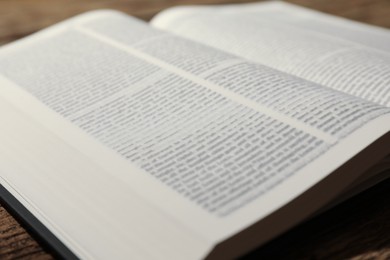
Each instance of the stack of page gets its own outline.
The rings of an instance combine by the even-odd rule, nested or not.
[[[116,11],[105,10],[86,13],[0,48],[0,178],[2,199],[26,222],[62,256],[67,258],[100,259],[224,259],[239,256],[268,241],[302,221],[389,177],[390,164],[390,34],[388,30],[341,19],[281,2],[268,2],[255,4],[172,8],[157,15],[149,24]]]

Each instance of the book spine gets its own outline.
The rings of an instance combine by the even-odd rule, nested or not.
[[[47,249],[49,253],[53,255],[57,259],[80,259],[69,249],[47,228],[26,208],[5,188],[0,184],[0,202],[4,207],[35,239]]]

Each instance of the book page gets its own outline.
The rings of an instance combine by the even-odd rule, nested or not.
[[[129,186],[129,196],[136,194],[154,209],[159,209],[180,235],[163,242],[168,244],[184,237],[188,242],[190,234],[199,239],[198,246],[190,250],[183,245],[176,255],[188,256],[206,245],[212,245],[277,209],[318,181],[389,130],[388,119],[389,109],[338,91],[315,84],[262,65],[252,63],[231,54],[151,28],[146,24],[119,13],[109,11],[88,14],[3,48],[0,52],[1,97],[85,156],[115,179]],[[123,205],[121,216],[131,218],[132,206]],[[306,176],[317,162],[323,165],[316,175]],[[71,192],[82,195],[83,187],[73,187]],[[319,161],[328,156],[336,157],[327,164]],[[343,142],[356,139],[360,140],[351,147]],[[143,247],[150,240],[135,242]],[[372,128],[377,130],[367,136],[367,130]],[[302,178],[307,181],[297,183],[295,178]],[[117,249],[127,253],[127,247]],[[124,229],[122,236],[130,236]],[[168,226],[160,228],[167,233]]]
[[[388,30],[358,23],[339,18],[280,2],[209,7],[179,7],[163,12],[153,19],[152,24],[155,26],[256,62],[328,87],[384,105],[390,106],[390,34]]]

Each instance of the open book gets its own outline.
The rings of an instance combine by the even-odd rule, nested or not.
[[[95,11],[83,14],[1,48],[0,53],[0,179],[3,199],[63,256],[89,259],[172,259],[231,258],[241,255],[266,242],[300,222],[384,179],[389,177],[390,127],[390,33],[386,30],[333,17],[279,2],[213,7],[178,7],[160,13],[148,24],[116,11]]]

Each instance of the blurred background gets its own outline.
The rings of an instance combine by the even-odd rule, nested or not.
[[[390,210],[388,201],[390,189],[389,181],[364,193],[320,216],[298,227],[254,252],[246,258],[253,259],[346,259],[390,259],[390,241],[388,236],[390,229]],[[48,26],[75,15],[89,10],[106,8],[117,9],[144,20],[150,20],[155,14],[169,7],[181,5],[218,4],[253,2],[257,1],[231,0],[83,0],[0,0],[0,45],[7,43],[30,34]],[[390,0],[285,0],[288,2],[342,17],[379,26],[390,28]],[[37,241],[38,237],[31,237],[9,213],[0,205],[0,259],[53,259],[49,249]]]
[[[230,0],[86,0],[82,1],[78,0],[0,0],[0,45],[11,41],[32,33],[43,28],[72,16],[89,10],[107,8],[116,9],[145,20],[149,20],[158,12],[169,7],[179,5],[210,4],[223,4],[234,3],[255,2],[257,1],[239,0],[234,1]],[[372,24],[390,28],[390,0],[286,0],[288,2],[355,20],[366,22]]]

